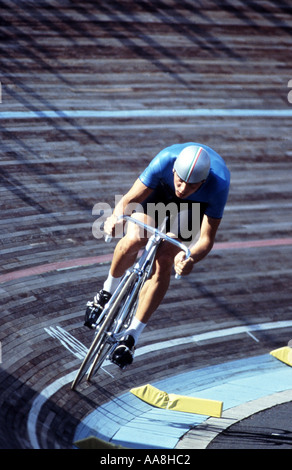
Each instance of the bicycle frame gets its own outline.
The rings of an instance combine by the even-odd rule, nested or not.
[[[186,259],[188,259],[191,255],[190,251],[184,244],[162,232],[156,228],[152,227],[129,216],[121,216],[122,219],[127,220],[143,228],[147,231],[153,234],[152,235],[149,240],[146,246],[140,259],[134,268],[135,269],[139,269],[139,265],[144,263],[143,255],[145,257],[145,261],[152,258],[151,250],[157,245],[163,240],[167,241],[176,246],[186,253]],[[175,276],[179,279],[178,275]],[[149,251],[149,256],[147,255]]]
[[[94,339],[71,387],[73,389],[77,386],[87,371],[87,380],[90,380],[99,367],[100,368],[105,359],[110,356],[116,345],[118,340],[129,325],[136,311],[140,291],[151,272],[157,250],[162,240],[167,241],[181,249],[186,253],[186,258],[190,257],[190,251],[185,245],[157,229],[135,219],[129,216],[122,216],[121,219],[134,223],[152,234],[147,242],[145,247],[141,255],[132,268],[128,269],[122,279],[103,311],[103,321],[100,325],[97,331]]]

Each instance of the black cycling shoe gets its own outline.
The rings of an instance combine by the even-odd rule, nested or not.
[[[129,335],[128,335],[124,337],[119,341],[117,346],[113,352],[110,359],[113,363],[117,365],[122,369],[131,364],[132,364],[133,360],[134,352],[134,346],[135,342],[133,336]]]
[[[94,301],[89,301],[87,304],[87,308],[85,314],[84,325],[91,329],[95,329],[101,320],[102,314],[104,307],[111,297],[111,294],[104,290],[100,290],[96,296],[95,295]]]

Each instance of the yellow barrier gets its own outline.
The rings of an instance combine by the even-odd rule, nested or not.
[[[284,347],[271,351],[270,354],[279,360],[285,363],[290,366],[292,366],[292,348],[291,348],[287,346],[285,347]]]
[[[170,410],[199,414],[215,417],[221,417],[222,414],[223,402],[214,400],[191,397],[174,394],[169,394],[156,388],[149,384],[143,386],[131,389],[130,392],[142,400],[150,404],[159,408]]]
[[[74,442],[74,445],[80,449],[109,449],[107,450],[114,449],[125,449],[124,447],[107,442],[97,438],[93,436],[89,436],[89,437]]]

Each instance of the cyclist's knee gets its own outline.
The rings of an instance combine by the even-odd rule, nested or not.
[[[125,235],[129,243],[138,247],[139,248],[145,246],[150,235],[147,231],[141,227],[131,222],[127,222],[127,226],[126,235]],[[152,219],[145,214],[143,213],[133,213],[132,218],[147,224],[153,226],[153,222]]]
[[[131,233],[132,234],[126,234],[124,238],[124,242],[129,250],[137,252],[145,246],[147,242],[147,240],[142,239],[137,236],[136,235]]]
[[[158,270],[162,272],[162,274],[168,271],[170,272],[172,268],[174,262],[174,258],[178,251],[175,247],[175,249],[168,244],[168,247],[166,242],[162,243],[158,250],[156,258],[157,262],[157,266]]]

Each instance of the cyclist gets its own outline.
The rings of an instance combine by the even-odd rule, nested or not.
[[[211,251],[228,196],[230,181],[230,173],[223,159],[213,150],[205,145],[189,142],[182,144],[175,144],[159,152],[135,182],[129,191],[124,195],[115,208],[112,215],[106,220],[104,227],[105,233],[113,236],[123,222],[118,221],[118,217],[125,214],[130,215],[133,203],[137,204],[137,211],[131,215],[146,223],[154,225],[153,212],[150,216],[147,207],[152,207],[151,203],[168,205],[173,202],[177,210],[174,217],[170,217],[168,231],[189,246],[191,257],[186,260],[185,253],[169,243],[162,243],[158,249],[151,276],[142,288],[136,314],[130,326],[112,354],[111,360],[122,368],[132,363],[135,345],[153,313],[157,309],[167,292],[173,265],[176,272],[180,275],[188,275],[192,270],[193,266],[203,259]],[[110,270],[102,288],[88,305],[85,316],[85,326],[96,327],[101,312],[119,283],[126,270],[135,262],[138,252],[147,243],[147,236],[141,232],[141,228],[134,224],[129,224],[126,233],[118,242],[115,248]],[[197,212],[192,209],[199,206],[199,226],[192,220]],[[184,237],[186,224],[196,228]]]

